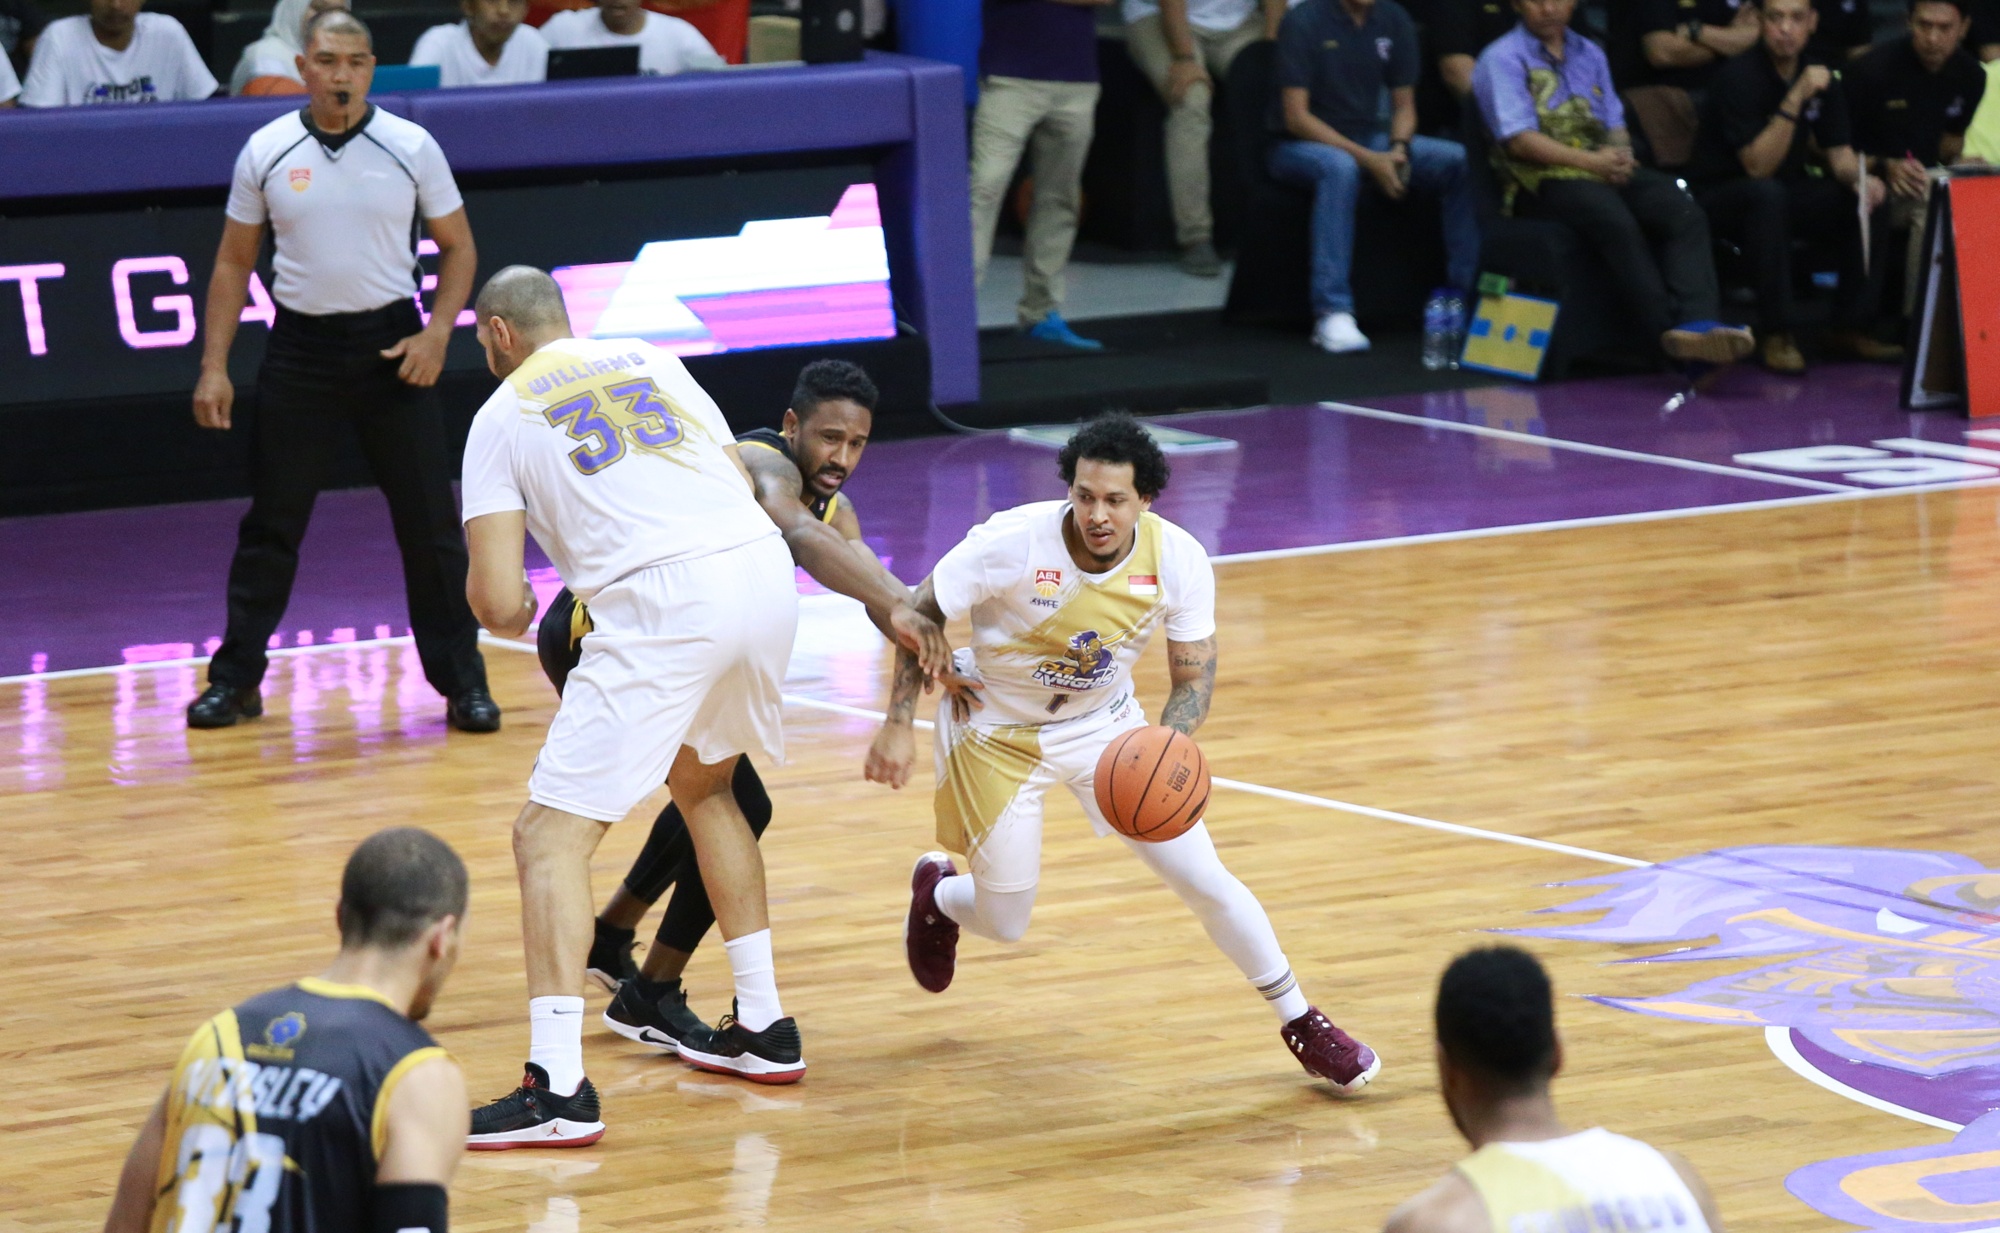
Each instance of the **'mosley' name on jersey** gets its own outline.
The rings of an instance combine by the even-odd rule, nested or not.
[[[1073,516],[1066,501],[1031,504],[994,515],[940,561],[933,574],[933,590],[946,617],[971,614],[974,659],[985,684],[987,705],[977,720],[982,724],[1038,724],[1088,714],[1130,693],[1130,672],[1157,626],[1164,624],[1170,641],[1196,642],[1214,634],[1213,570],[1201,545],[1183,529],[1150,512],[1139,517],[1132,549],[1120,563],[1099,574],[1078,569],[1063,538],[1063,526]]]
[[[342,1079],[309,1068],[280,1065],[265,1066],[250,1060],[226,1056],[199,1057],[188,1064],[180,1079],[181,1101],[190,1108],[203,1108],[219,1113],[253,1114],[257,1117],[307,1122],[328,1106],[342,1089]]]

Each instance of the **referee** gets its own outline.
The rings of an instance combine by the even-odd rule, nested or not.
[[[477,645],[478,626],[466,599],[467,557],[451,484],[451,460],[435,392],[453,322],[470,294],[477,256],[460,195],[439,145],[424,129],[367,103],[375,59],[367,26],[344,10],[331,10],[312,19],[298,63],[310,103],[254,132],[239,155],[206,306],[203,369],[193,397],[194,418],[204,428],[228,430],[234,393],[226,364],[267,226],[273,231],[276,316],[257,386],[257,411],[252,426],[252,506],[242,522],[228,581],[226,635],[209,668],[209,686],[186,710],[190,728],[221,728],[260,714],[266,648],[288,604],[303,537],[327,466],[349,428],[357,434],[375,480],[387,499],[403,565],[410,621],[426,679],[448,699],[446,722],[464,731],[492,732],[501,726]],[[414,252],[420,216],[440,250],[434,317],[424,326],[415,301],[419,275]]]

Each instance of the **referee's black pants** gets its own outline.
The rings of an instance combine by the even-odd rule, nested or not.
[[[328,467],[346,433],[356,433],[373,476],[387,500],[402,560],[410,624],[427,681],[448,698],[487,681],[477,643],[478,626],[465,594],[468,560],[451,483],[452,467],[436,392],[407,385],[396,376],[399,361],[382,359],[379,352],[423,328],[414,303],[400,302],[369,312],[310,316],[279,307],[257,384],[257,406],[252,422],[252,506],[242,521],[228,582],[226,635],[209,667],[209,681],[242,690],[259,684],[267,667],[266,648],[287,607],[298,564],[298,551]]]

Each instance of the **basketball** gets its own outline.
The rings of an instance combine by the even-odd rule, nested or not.
[[[1178,837],[1202,819],[1211,790],[1211,779],[1204,755],[1192,738],[1172,728],[1151,726],[1124,733],[1108,746],[1097,763],[1094,788],[1097,806],[1110,825],[1121,833],[1144,842],[1162,842]]]

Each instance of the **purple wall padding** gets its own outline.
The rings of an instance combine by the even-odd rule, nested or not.
[[[893,281],[903,313],[930,344],[933,400],[942,403],[972,402],[978,398],[976,299],[973,290],[962,77],[956,65],[875,53],[860,63],[710,73],[663,79],[624,79],[380,96],[377,105],[429,128],[459,172],[644,163],[849,149],[874,158]],[[233,99],[139,107],[0,112],[0,199],[137,193],[227,186],[237,152],[251,131],[300,103],[295,100]]]

